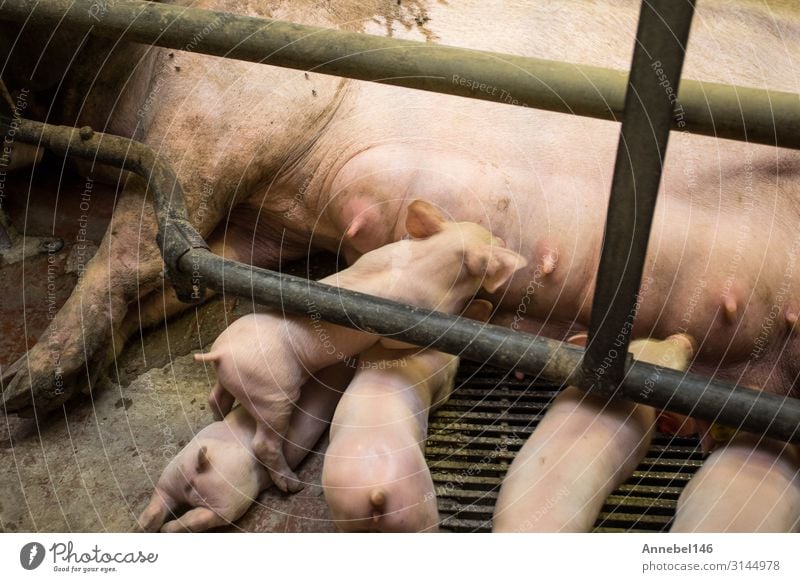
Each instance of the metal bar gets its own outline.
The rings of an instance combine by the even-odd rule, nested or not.
[[[670,87],[677,93],[694,9],[694,0],[643,0],[642,4],[613,177],[589,329],[589,341],[583,366],[584,375],[582,389],[613,395],[625,374],[629,343],[637,308],[637,300],[673,115],[674,104],[665,88]]]
[[[183,253],[189,248],[207,248],[203,238],[188,221],[184,194],[180,183],[171,166],[152,149],[140,142],[94,131],[88,127],[79,128],[44,124],[19,117],[9,118],[0,115],[0,135],[9,140],[33,144],[66,156],[74,156],[130,170],[146,179],[148,191],[152,191],[159,232],[157,241],[164,259],[168,276],[181,300],[187,302],[200,299],[203,291],[192,284],[190,275],[180,273],[173,268],[179,258],[172,254],[184,245]]]
[[[313,311],[329,322],[436,348],[480,363],[487,362],[506,369],[518,369],[560,383],[579,384],[583,350],[574,346],[505,328],[412,307],[384,299],[230,261],[209,252],[188,219],[181,189],[169,165],[143,144],[122,138],[70,127],[49,125],[18,118],[11,120],[0,117],[0,130],[8,133],[10,138],[47,147],[62,155],[72,155],[130,169],[142,176],[154,194],[161,249],[168,272],[177,273],[189,293],[204,286],[246,297],[283,311],[303,315]],[[618,395],[634,401],[720,423],[790,442],[800,442],[800,400],[780,397],[638,362],[628,371]]]
[[[94,0],[18,0],[0,4],[0,19],[27,22],[26,26],[50,25],[88,31],[96,35],[241,60],[490,101],[612,120],[622,117],[628,72],[368,35],[138,0],[118,0],[113,3]],[[673,127],[699,134],[800,149],[800,97],[796,94],[685,80],[679,96],[684,116],[673,121]]]
[[[246,297],[284,312],[305,315],[318,312],[324,320],[347,327],[352,327],[416,344],[430,346],[466,359],[542,376],[553,382],[575,384],[579,382],[583,350],[564,343],[494,325],[483,324],[462,318],[412,307],[388,300],[226,260],[205,250],[195,250],[182,255],[179,265],[180,271],[197,273],[206,287]],[[697,417],[792,442],[800,442],[800,400],[783,398],[643,363],[635,362],[619,390],[619,396],[648,405]],[[653,387],[651,392],[641,390],[643,386]]]

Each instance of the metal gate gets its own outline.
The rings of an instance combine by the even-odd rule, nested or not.
[[[245,296],[287,312],[303,314],[311,300],[324,320],[460,355],[463,359],[521,371],[560,385],[569,384],[610,397],[619,397],[795,443],[800,442],[800,401],[759,392],[694,375],[674,372],[631,360],[626,353],[629,339],[625,329],[634,313],[669,132],[677,128],[699,134],[800,149],[800,111],[798,95],[691,81],[679,81],[695,1],[651,0],[643,2],[630,74],[598,68],[358,34],[135,0],[99,4],[91,0],[6,1],[0,8],[0,19],[33,24],[54,23],[90,34],[219,56],[486,100],[500,99],[476,87],[451,82],[452,71],[507,90],[529,106],[554,111],[623,121],[595,293],[587,351],[537,336],[470,321],[229,261],[213,254],[188,220],[182,188],[170,166],[143,144],[83,128],[57,127],[23,119],[0,118],[3,133],[14,132],[17,140],[40,145],[63,155],[77,156],[125,168],[144,176],[154,197],[159,229],[158,239],[168,275],[182,301],[198,297],[203,286]],[[675,89],[682,113],[679,120],[673,115],[675,102],[667,97],[650,67],[655,61]],[[188,43],[201,30],[205,32],[201,43]],[[646,382],[653,389],[646,393],[639,389]]]

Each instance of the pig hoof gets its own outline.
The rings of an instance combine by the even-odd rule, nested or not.
[[[297,477],[294,473],[283,473],[271,471],[270,472],[273,482],[280,490],[286,493],[296,493],[304,489],[304,485]]]
[[[25,414],[24,410],[34,408],[40,412],[47,412],[61,405],[76,393],[76,384],[73,379],[68,377],[69,372],[65,369],[55,355],[48,361],[40,356],[38,345],[5,370],[0,378],[3,389],[2,398],[3,405],[7,411]]]

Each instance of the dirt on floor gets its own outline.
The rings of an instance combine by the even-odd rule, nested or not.
[[[192,353],[208,347],[229,322],[253,310],[253,304],[230,297],[213,299],[203,306],[192,308],[169,323],[136,335],[90,394],[79,397],[58,410],[37,418],[23,418],[0,411],[0,512],[0,532],[44,531],[57,532],[131,531],[165,465],[202,428],[213,420],[205,401],[214,381],[213,370],[193,361]],[[14,224],[16,235],[29,235],[23,240],[18,238],[16,247],[0,249],[0,368],[10,365],[32,346],[71,291],[78,277],[70,270],[77,232],[73,197],[58,194],[58,185],[38,184],[34,196],[27,196],[27,176],[21,176],[13,191],[16,198],[2,209]],[[230,531],[334,531],[319,485],[324,441],[302,464],[299,476],[309,484],[300,494],[288,496],[273,489],[262,494],[245,516]],[[87,234],[95,248],[99,243],[111,212],[112,191],[97,194]],[[330,256],[294,266],[294,274],[316,278],[331,272],[336,259]]]

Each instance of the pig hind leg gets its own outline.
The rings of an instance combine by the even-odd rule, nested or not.
[[[229,524],[229,521],[219,515],[210,509],[203,507],[197,507],[188,511],[178,519],[168,522],[161,528],[162,532],[167,533],[190,532],[199,532]]]
[[[43,411],[55,408],[72,396],[78,385],[79,372],[88,367],[90,373],[90,385],[108,359],[123,343],[119,330],[124,327],[129,335],[132,330],[159,322],[165,315],[185,308],[174,299],[167,302],[170,308],[164,308],[164,298],[155,294],[156,308],[144,309],[149,319],[122,326],[131,303],[142,295],[155,290],[163,269],[163,262],[155,242],[157,229],[155,214],[150,203],[145,201],[146,183],[140,176],[130,176],[114,211],[110,225],[96,254],[87,264],[81,280],[35,346],[2,374],[3,401],[8,411],[17,411],[33,406]],[[202,234],[211,232],[236,194],[235,189],[219,187],[214,192],[214,205],[201,206],[199,197],[188,196],[186,202],[192,221]],[[200,177],[194,173],[178,175],[187,194],[202,192]],[[159,150],[168,158],[183,158],[186,149],[179,149],[173,157],[167,144],[163,142]],[[114,350],[109,355],[107,347],[114,338],[120,338]]]
[[[270,416],[269,420],[253,415],[257,420],[257,428],[252,443],[253,452],[267,470],[273,482],[281,491],[293,493],[303,490],[303,485],[290,467],[285,457],[283,447],[289,427],[294,402],[288,401],[281,401],[270,404]]]
[[[137,525],[140,531],[147,532],[157,532],[177,505],[173,500],[157,488],[152,496],[148,505],[141,514],[137,520]]]
[[[273,232],[274,228],[266,225],[265,215],[256,208],[247,204],[239,204],[231,210],[227,220],[220,224],[208,238],[210,251],[227,259],[253,265],[262,268],[276,268],[281,261],[296,259],[305,255],[307,246],[301,241],[282,234],[283,241]],[[152,291],[132,306],[122,323],[115,338],[113,356],[119,355],[126,342],[137,333],[154,326],[189,309],[190,305],[179,301],[170,284],[165,281],[163,288]],[[207,288],[203,300],[208,300],[217,293]]]
[[[18,411],[33,406],[44,411],[55,408],[70,398],[78,387],[77,376],[89,363],[91,384],[105,360],[105,350],[114,329],[123,319],[128,305],[140,292],[155,284],[162,269],[162,263],[155,241],[156,224],[153,210],[144,200],[145,185],[139,177],[131,177],[113,213],[112,221],[97,253],[87,264],[83,276],[69,298],[32,349],[3,374],[3,399],[8,411]]]

